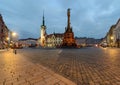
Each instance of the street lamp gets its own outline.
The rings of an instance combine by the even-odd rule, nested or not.
[[[113,47],[113,41],[114,37],[112,36],[110,37],[111,41],[111,47]]]
[[[10,37],[11,35],[11,41],[16,41],[17,35],[17,33],[15,32],[11,32]]]
[[[8,37],[5,39],[8,41],[11,39]]]
[[[17,35],[15,32],[12,32],[12,35],[13,37]]]
[[[115,37],[111,36],[111,40],[115,39],[113,38]]]
[[[13,47],[15,44],[17,40],[18,36],[16,32],[14,32],[10,31],[10,45]]]

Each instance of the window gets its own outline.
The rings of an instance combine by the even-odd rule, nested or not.
[[[3,33],[3,31],[5,30],[1,29],[1,33]]]

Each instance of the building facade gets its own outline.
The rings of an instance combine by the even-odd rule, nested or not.
[[[115,47],[120,47],[120,20],[119,18],[118,22],[117,22],[115,27],[113,31],[113,43]]]
[[[79,38],[77,37],[75,38],[77,46],[80,47],[85,47],[86,46],[86,42],[87,38]]]
[[[1,13],[0,16],[0,49],[7,48],[8,46],[8,42],[9,30],[5,24],[3,20]]]
[[[61,47],[61,46],[63,42],[63,34],[57,33],[52,33],[54,34],[47,35],[46,40],[46,47],[51,47],[56,48],[57,47]]]
[[[104,39],[105,40],[108,47],[120,47],[120,19],[119,19],[116,24],[111,26]]]
[[[107,44],[109,47],[113,47],[114,45],[114,30],[116,26],[117,25],[112,25],[110,28],[109,32],[107,33],[106,40]]]
[[[40,46],[44,47],[48,47],[53,48],[60,47],[63,41],[63,34],[59,33],[55,33],[47,35],[45,23],[44,16],[43,14],[43,19],[41,27],[41,35],[39,39],[38,38],[38,43],[40,40]]]

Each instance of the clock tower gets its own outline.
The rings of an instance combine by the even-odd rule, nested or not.
[[[44,17],[44,12],[43,15],[43,19],[41,27],[41,46],[43,46],[43,48],[46,44],[46,37],[47,33],[46,35],[46,29]]]

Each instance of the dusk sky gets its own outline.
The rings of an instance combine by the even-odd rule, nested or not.
[[[109,29],[111,25],[116,24],[116,23],[120,17],[120,0],[0,0],[0,13],[2,14],[4,21],[9,29],[18,33],[19,34],[19,38],[27,38],[31,37],[35,38],[39,38],[40,34],[40,27],[42,23],[43,10],[44,10],[45,22],[45,23],[47,27],[47,34],[53,33],[54,31],[57,33],[63,33],[65,30],[66,25],[67,27],[67,9],[70,8],[71,8],[71,25],[73,29],[74,33],[74,36],[82,37],[86,37],[101,38],[105,36]]]

